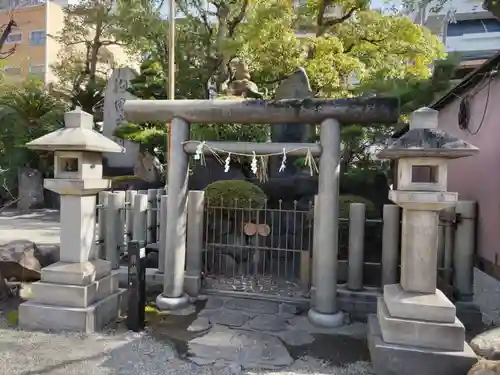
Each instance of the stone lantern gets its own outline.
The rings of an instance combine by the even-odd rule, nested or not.
[[[118,274],[112,273],[110,262],[98,258],[96,248],[96,194],[110,187],[110,181],[102,178],[102,152],[123,152],[122,147],[93,130],[93,116],[78,109],[65,114],[65,128],[53,132],[28,143],[27,148],[54,152],[54,179],[45,179],[43,187],[60,194],[60,261],[41,270],[41,281],[32,284],[32,298],[19,306],[19,327],[30,329],[46,329],[94,332],[117,317],[123,292],[118,286]]]
[[[465,341],[465,328],[457,318],[455,305],[437,288],[437,259],[439,211],[454,206],[458,198],[458,193],[447,192],[447,160],[474,155],[479,151],[476,147],[438,129],[438,112],[429,108],[422,108],[412,113],[409,131],[381,152],[377,157],[397,160],[398,190],[390,191],[389,198],[402,208],[401,271],[400,284],[385,285],[383,297],[378,300],[377,316],[371,316],[369,322],[369,342],[372,361],[377,374],[420,375],[440,375],[465,374],[476,360],[476,356]]]

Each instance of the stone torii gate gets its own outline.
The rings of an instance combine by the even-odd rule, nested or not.
[[[229,152],[252,153],[258,155],[290,151],[290,155],[305,156],[309,152],[314,156],[320,156],[320,165],[318,198],[321,203],[316,209],[317,239],[314,243],[313,258],[313,273],[315,281],[315,293],[309,315],[311,322],[319,326],[334,327],[342,324],[342,315],[337,306],[338,224],[338,206],[340,159],[340,124],[367,124],[396,122],[399,115],[399,104],[397,99],[387,98],[352,98],[327,100],[317,99],[267,101],[256,100],[127,100],[124,106],[126,119],[131,122],[159,121],[172,124],[170,158],[168,172],[168,186],[165,265],[163,292],[157,298],[158,309],[170,310],[184,307],[188,302],[188,298],[184,293],[184,271],[185,267],[188,170],[188,154],[196,153],[196,145],[189,144],[190,123],[211,124],[217,123],[272,124],[320,124],[320,143],[260,143],[238,142],[207,142],[203,152],[209,153],[209,148],[223,149]]]

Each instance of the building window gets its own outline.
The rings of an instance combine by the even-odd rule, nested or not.
[[[37,30],[35,31],[31,31],[30,34],[30,44],[33,45],[44,45],[46,41],[46,35],[45,30]]]
[[[34,75],[38,77],[43,80],[45,79],[45,66],[43,65],[32,65],[29,67],[29,71],[31,75]]]
[[[9,34],[6,40],[6,43],[9,44],[18,44],[22,42],[22,32],[20,32],[14,31]]]
[[[447,27],[447,36],[452,37],[461,36],[469,34],[475,34],[493,32],[500,32],[500,21],[496,19],[490,18],[492,19],[484,19],[466,20],[458,21],[454,23],[450,23]]]
[[[22,69],[19,67],[6,67],[5,69],[4,67],[4,72],[9,75],[13,76],[17,76],[22,74]]]

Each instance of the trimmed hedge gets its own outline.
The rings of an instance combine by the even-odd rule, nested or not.
[[[266,200],[266,194],[256,185],[244,180],[221,180],[212,183],[205,188],[206,199],[207,199],[209,206],[214,206],[232,208],[263,208]]]

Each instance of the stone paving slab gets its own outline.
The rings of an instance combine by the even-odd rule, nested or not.
[[[203,336],[195,338],[188,343],[189,359],[197,364],[202,365],[217,363],[237,364],[244,368],[275,369],[293,364],[293,359],[279,339],[273,336],[260,332],[245,331],[217,325],[209,331],[210,332]]]
[[[235,310],[242,310],[246,311],[259,313],[264,314],[277,314],[279,311],[279,304],[276,302],[254,300],[250,299],[236,298],[226,298],[223,307],[228,309]]]

